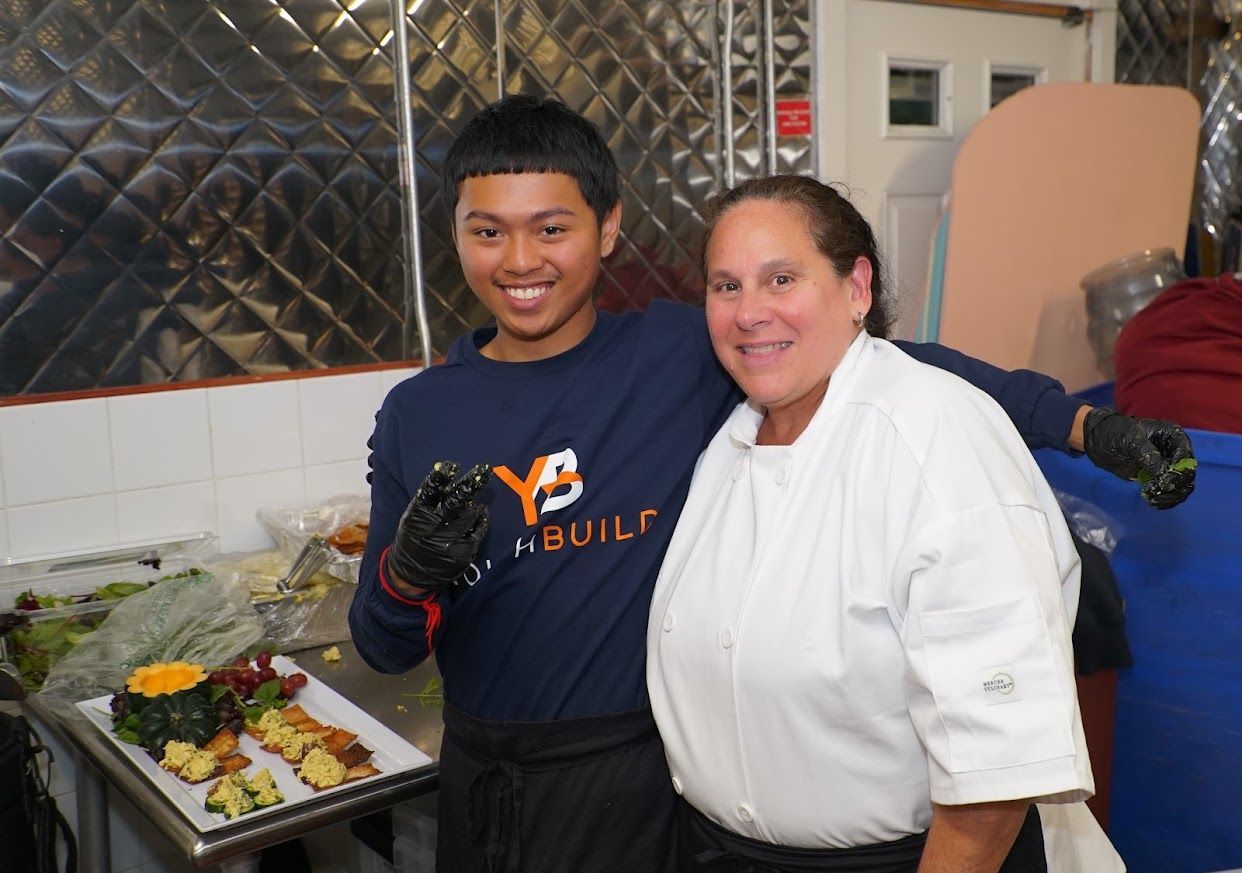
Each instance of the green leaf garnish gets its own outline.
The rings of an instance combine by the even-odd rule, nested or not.
[[[254,700],[258,703],[270,707],[280,696],[280,683],[279,679],[271,679],[259,685],[253,696]]]

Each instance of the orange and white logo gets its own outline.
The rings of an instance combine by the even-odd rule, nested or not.
[[[534,525],[538,520],[539,516],[569,506],[583,494],[583,477],[577,472],[578,462],[574,450],[568,449],[536,458],[525,478],[521,478],[505,465],[499,465],[494,468],[495,477],[516,493],[520,499],[526,525]],[[541,506],[536,503],[541,494],[543,498]]]

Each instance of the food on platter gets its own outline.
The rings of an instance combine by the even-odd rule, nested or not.
[[[159,762],[159,766],[175,774],[179,772],[194,754],[200,750],[192,743],[170,740],[165,744],[164,756]]]
[[[222,667],[180,662],[147,665],[126,677],[124,692],[77,703],[78,708],[146,775],[154,789],[166,796],[201,831],[211,831],[260,814],[279,804],[295,806],[363,779],[383,780],[429,759],[327,686],[303,674],[291,659],[264,654],[251,660],[240,657]],[[282,680],[288,690],[305,697],[294,703],[281,695]]]
[[[209,812],[223,815],[229,820],[249,812],[283,803],[285,799],[267,768],[263,768],[251,776],[241,772],[231,773],[218,780],[209,790],[203,807]]]
[[[159,761],[159,766],[191,784],[197,784],[208,779],[242,770],[251,763],[251,759],[238,753],[239,744],[236,736],[226,728],[222,729],[200,749],[191,743],[170,739],[163,748],[163,756]]]
[[[357,734],[332,725],[325,725],[312,718],[298,705],[294,704],[282,710],[269,710],[246,728],[247,734],[259,741],[265,751],[280,754],[288,763],[302,763],[304,768],[306,760],[321,761],[320,766],[312,767],[311,774],[320,782],[328,781],[331,777],[323,774],[329,772],[321,757],[312,753],[321,751],[341,764],[341,780],[317,787],[328,787],[346,780],[345,771],[363,764],[372,756],[372,750],[356,742]],[[370,771],[355,773],[354,779],[381,772],[372,767]],[[303,780],[314,787],[319,783]],[[333,773],[338,768],[330,768]]]
[[[321,749],[315,749],[308,754],[297,771],[298,778],[317,791],[376,775],[381,771],[368,763],[348,768],[336,757]]]
[[[169,741],[174,740],[200,746],[212,738],[219,728],[215,709],[194,685],[171,693],[162,693],[148,697],[128,692],[130,714],[123,720],[126,727],[131,728],[139,744],[153,752],[161,751]],[[131,724],[136,717],[137,725]]]
[[[256,719],[268,710],[281,708],[309,681],[304,673],[296,672],[281,677],[271,665],[271,652],[262,651],[253,662],[241,655],[227,666],[212,668],[186,662],[156,663],[137,667],[126,680],[126,690],[115,695],[111,702],[113,731],[123,741],[143,746],[154,755],[163,755],[166,744],[172,740],[202,748],[215,737],[220,742],[230,735],[235,743],[248,718]],[[237,749],[212,748],[223,759]],[[230,729],[228,735],[221,733],[222,728]]]

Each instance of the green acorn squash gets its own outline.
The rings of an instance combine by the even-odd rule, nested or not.
[[[201,696],[193,693],[180,692],[172,695],[161,695],[149,700],[139,715],[140,722],[137,732],[141,745],[155,752],[162,752],[168,742],[174,740],[191,743],[199,748],[214,736],[218,728],[218,718],[215,708]]]

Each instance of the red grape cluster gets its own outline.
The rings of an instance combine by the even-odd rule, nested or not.
[[[251,700],[260,685],[273,679],[280,679],[280,696],[287,700],[292,698],[298,690],[307,684],[307,676],[303,673],[295,673],[280,677],[271,665],[271,652],[263,651],[258,654],[252,667],[250,661],[244,656],[238,656],[229,667],[217,669],[211,672],[208,677],[209,682],[216,685],[226,685],[243,700]]]

